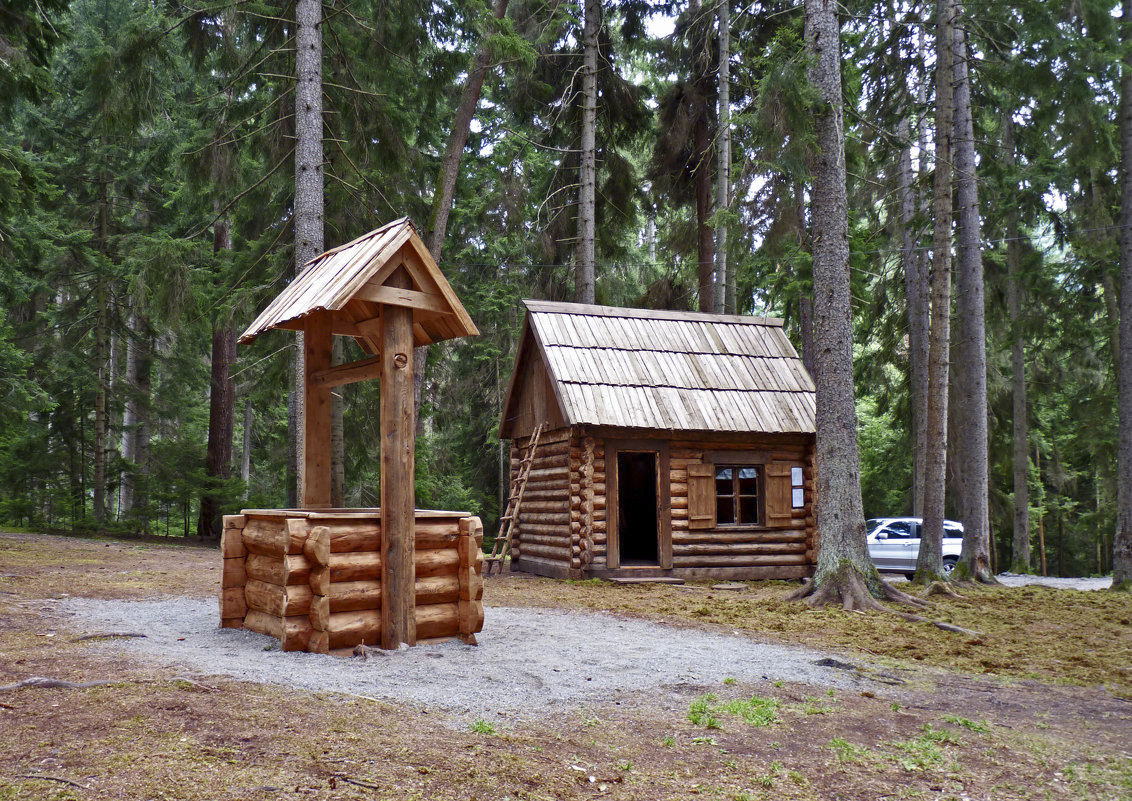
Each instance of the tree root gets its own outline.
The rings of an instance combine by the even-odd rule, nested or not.
[[[142,679],[138,680],[109,679],[84,682],[75,682],[49,677],[34,676],[22,680],[14,684],[0,686],[0,692],[11,691],[22,689],[85,689],[116,684],[121,684],[127,681],[135,684],[154,683],[155,680]],[[216,688],[195,681],[184,676],[176,676],[166,680],[171,682],[184,683],[201,690],[213,692]]]
[[[787,597],[788,601],[804,601],[813,608],[839,603],[845,611],[887,611],[871,593],[864,575],[855,571],[846,571],[841,579],[829,579],[818,586],[811,580]],[[879,581],[885,600],[918,608],[926,608],[932,606],[929,602],[896,589],[884,581]]]
[[[820,587],[811,580],[786,597],[787,601],[803,601],[812,607],[840,604],[845,611],[871,611],[895,615],[911,622],[928,623],[946,631],[963,634],[975,638],[981,637],[980,633],[919,615],[890,609],[881,604],[869,591],[865,576],[857,571],[845,571],[840,578],[825,580]],[[896,589],[884,581],[880,581],[884,600],[917,608],[932,608],[934,604]]]
[[[924,596],[941,595],[958,598],[962,597],[949,582],[934,581],[925,589]]]
[[[111,684],[120,682],[113,680],[103,680],[88,682],[74,682],[46,677],[30,677],[15,684],[0,686],[0,691],[9,691],[26,688],[45,689],[55,688],[74,689],[84,689]]]
[[[25,774],[18,776],[18,778],[39,780],[56,782],[84,790],[88,790],[91,788],[66,778],[41,774]]]
[[[110,632],[106,633],[96,633],[79,636],[71,640],[71,642],[80,642],[99,639],[124,638],[146,638],[147,635],[140,633],[125,633]]]

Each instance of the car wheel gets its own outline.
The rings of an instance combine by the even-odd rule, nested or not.
[[[958,561],[956,557],[947,557],[943,559],[943,573],[946,575],[950,575],[956,566]]]

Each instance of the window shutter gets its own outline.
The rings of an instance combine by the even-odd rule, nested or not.
[[[715,468],[710,464],[688,464],[687,469],[689,529],[710,529],[716,527],[716,512],[714,480]]]
[[[786,462],[771,462],[766,467],[766,506],[767,526],[780,528],[792,526],[792,495],[791,468],[798,465]]]

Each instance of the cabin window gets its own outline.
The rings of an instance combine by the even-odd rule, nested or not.
[[[791,468],[791,488],[792,508],[797,509],[805,507],[804,495],[803,468],[795,466]]]
[[[752,465],[717,465],[715,469],[716,521],[718,525],[759,525],[759,467]]]

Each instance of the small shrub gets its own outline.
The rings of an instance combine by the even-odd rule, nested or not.
[[[470,725],[471,732],[479,734],[492,735],[496,734],[496,730],[493,724],[482,719],[478,719]]]

